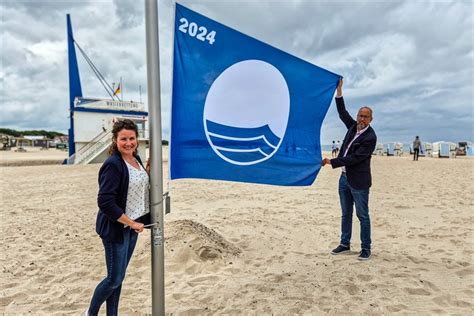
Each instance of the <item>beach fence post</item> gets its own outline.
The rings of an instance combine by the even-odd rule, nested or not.
[[[160,80],[158,26],[158,5],[157,0],[145,0],[146,49],[147,67],[147,84],[148,106],[150,122],[149,121],[150,157],[151,166],[150,175],[150,202],[151,221],[158,224],[152,227],[151,239],[152,289],[152,316],[164,316],[165,312],[164,273],[164,260],[163,203],[162,146],[161,121],[160,86]]]

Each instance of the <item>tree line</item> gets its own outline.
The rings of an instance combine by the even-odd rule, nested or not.
[[[15,137],[22,137],[26,135],[31,136],[45,136],[49,139],[52,139],[57,136],[66,136],[65,134],[58,132],[53,131],[37,130],[33,130],[19,131],[12,129],[4,128],[0,128],[0,133]],[[162,145],[169,145],[169,141],[164,139],[162,141]]]
[[[21,137],[26,135],[31,136],[45,136],[49,139],[52,139],[57,136],[65,136],[65,134],[58,132],[53,131],[37,130],[31,130],[19,131],[12,129],[4,128],[0,128],[0,133],[6,134],[15,137]]]

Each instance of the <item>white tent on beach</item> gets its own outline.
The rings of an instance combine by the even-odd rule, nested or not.
[[[455,158],[456,156],[456,152],[457,146],[456,144],[451,142],[439,141],[440,142],[435,142],[433,143],[432,152],[432,156],[436,158]]]
[[[403,143],[397,142],[390,142],[388,143],[384,143],[383,146],[383,153],[388,156],[402,156],[403,152]]]
[[[474,156],[474,143],[473,143],[469,141],[463,141],[456,143],[458,144],[457,151],[457,156]]]

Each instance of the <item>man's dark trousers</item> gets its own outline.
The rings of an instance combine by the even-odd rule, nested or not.
[[[416,148],[414,150],[414,156],[413,160],[418,160],[419,154],[419,150],[420,149]]]
[[[341,231],[341,244],[349,247],[352,233],[352,221],[353,209],[354,203],[356,208],[356,214],[360,222],[360,229],[361,249],[371,249],[371,229],[368,204],[369,196],[369,189],[358,190],[351,187],[348,182],[345,173],[343,173],[340,178],[339,183],[339,193],[342,212]]]

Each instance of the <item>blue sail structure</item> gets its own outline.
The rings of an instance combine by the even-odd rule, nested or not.
[[[68,132],[68,140],[69,156],[72,156],[75,152],[74,129],[74,101],[76,97],[82,97],[82,91],[77,61],[74,43],[74,39],[73,34],[70,16],[71,15],[67,14],[67,26],[68,48],[69,90],[70,125]]]

